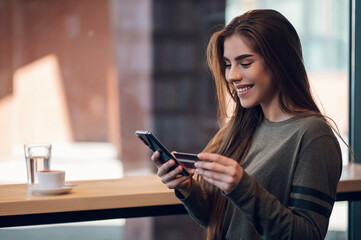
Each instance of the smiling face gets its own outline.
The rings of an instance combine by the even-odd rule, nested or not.
[[[277,92],[270,75],[265,68],[261,56],[254,52],[249,46],[246,39],[238,35],[234,34],[224,40],[224,51],[223,55],[225,67],[225,78],[235,89],[240,100],[242,107],[246,108],[250,108],[260,104],[264,112],[266,108],[274,107],[278,108],[278,103]]]

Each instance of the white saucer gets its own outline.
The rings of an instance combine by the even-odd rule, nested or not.
[[[36,185],[34,186],[30,186],[29,188],[35,196],[36,195],[51,195],[64,194],[69,192],[76,186],[72,184],[64,184],[64,186],[60,188],[48,189],[40,188]]]

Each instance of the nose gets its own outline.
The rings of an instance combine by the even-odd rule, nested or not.
[[[226,69],[226,80],[230,83],[231,83],[235,81],[241,81],[243,77],[243,76],[240,70],[237,66],[231,66],[230,68]]]

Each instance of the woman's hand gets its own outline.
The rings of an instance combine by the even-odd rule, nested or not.
[[[244,170],[239,164],[239,163],[232,159],[216,154],[207,153],[203,152],[198,155],[199,159],[202,160],[195,163],[196,169],[196,173],[203,176],[205,180],[219,188],[226,193],[230,193],[238,185],[242,178]]]
[[[185,176],[181,175],[183,168],[182,166],[177,166],[174,170],[169,170],[175,165],[175,161],[171,159],[165,163],[164,163],[160,160],[160,156],[161,156],[159,151],[155,151],[152,156],[151,158],[158,168],[158,170],[157,174],[161,179],[162,182],[170,189],[178,189],[184,195],[182,196],[186,196],[189,194],[191,187],[191,181],[193,173],[191,172],[190,171],[190,176]]]

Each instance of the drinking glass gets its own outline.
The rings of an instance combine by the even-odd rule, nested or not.
[[[27,181],[28,187],[34,186],[38,184],[37,174],[37,171],[48,170],[50,170],[50,166],[51,152],[52,145],[50,144],[26,144],[28,145],[24,145],[24,149],[26,161],[27,175]]]

